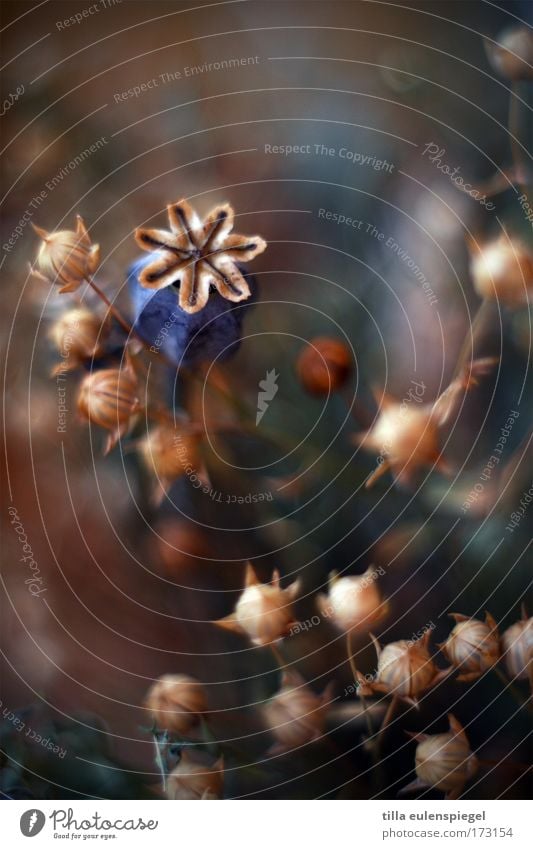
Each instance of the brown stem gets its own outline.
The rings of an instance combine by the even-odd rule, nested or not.
[[[359,683],[359,674],[355,664],[352,646],[352,630],[348,630],[346,636],[346,644],[348,660],[354,681],[356,685]],[[364,694],[360,691],[358,695],[363,706],[363,710],[368,732],[369,734],[370,742],[374,736],[374,732],[371,720],[368,703]]]
[[[479,341],[480,331],[485,320],[492,310],[492,306],[491,301],[483,300],[478,309],[471,324],[467,330],[463,344],[458,355],[456,367],[454,373],[454,378],[459,375],[469,357],[471,361],[474,359],[474,351],[476,342]]]
[[[381,749],[385,733],[392,720],[400,701],[397,695],[393,695],[388,707],[377,736],[376,743],[376,750],[378,757]]]
[[[283,672],[287,664],[278,649],[274,643],[270,643],[269,647],[270,647],[272,653],[281,673]]]

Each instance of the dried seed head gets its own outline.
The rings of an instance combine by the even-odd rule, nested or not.
[[[197,725],[202,714],[207,711],[207,698],[203,686],[195,679],[186,675],[172,675],[168,674],[159,678],[148,691],[145,701],[145,706],[151,713],[157,729],[184,737]]]
[[[489,59],[495,70],[510,81],[525,80],[533,78],[533,35],[530,29],[525,26],[519,26],[507,30],[499,38],[499,45],[485,40],[486,51]]]
[[[251,564],[247,565],[246,586],[238,601],[234,613],[216,623],[222,627],[248,635],[255,645],[267,645],[287,635],[294,622],[292,604],[297,594],[299,587],[299,581],[295,582],[285,589],[281,589],[279,574],[275,571],[272,584],[264,584],[259,582]]]
[[[138,448],[141,460],[149,472],[153,475],[156,480],[159,497],[163,496],[175,480],[184,475],[202,477],[203,466],[199,451],[201,437],[197,434],[186,433],[170,425],[161,424],[149,430],[146,436],[139,444]]]
[[[122,369],[111,368],[93,372],[83,379],[80,386],[77,402],[78,410],[83,418],[96,425],[110,431],[106,446],[105,453],[108,453],[118,440],[129,428],[132,418],[140,409],[138,394],[138,383],[132,368],[128,365]]]
[[[370,566],[364,574],[357,576],[350,576],[331,579],[328,596],[319,596],[319,605],[324,617],[332,616],[334,622],[341,631],[349,631],[354,630],[367,632],[386,615],[389,606],[382,598],[377,579],[377,573]]]
[[[92,244],[86,228],[82,218],[77,215],[77,226],[76,231],[60,231],[49,233],[41,228],[33,225],[35,232],[41,237],[42,241],[36,260],[37,273],[49,282],[61,286],[60,292],[73,292],[97,270],[100,256],[99,246]]]
[[[324,337],[318,337],[310,341],[301,351],[296,362],[296,369],[299,379],[308,393],[316,395],[327,395],[343,387],[349,378],[353,367],[353,362],[350,349],[346,344],[336,339]]]
[[[502,634],[502,650],[509,675],[514,678],[523,679],[527,679],[531,673],[533,665],[533,617],[522,619],[511,626]]]
[[[194,760],[192,754],[185,750],[181,753],[181,760],[167,778],[167,798],[177,800],[214,800],[222,798],[224,773],[222,757],[210,767]]]
[[[453,666],[460,670],[459,680],[465,681],[474,680],[498,662],[500,655],[500,642],[496,624],[493,618],[487,613],[485,622],[457,614],[449,614],[456,620],[456,624],[445,642],[440,647]]]
[[[139,228],[135,234],[136,242],[143,250],[154,252],[154,261],[142,269],[139,279],[142,286],[157,290],[170,286],[179,287],[179,305],[185,311],[192,314],[201,310],[206,304],[213,286],[224,299],[237,302],[247,299],[250,295],[250,289],[237,263],[247,262],[265,250],[267,244],[258,236],[247,237],[232,233],[234,218],[233,208],[228,204],[215,207],[209,214],[203,223],[187,201],[183,199],[167,207],[170,230],[149,229]]]
[[[308,744],[323,735],[328,708],[332,698],[332,687],[328,686],[322,695],[318,696],[306,685],[301,677],[295,673],[285,673],[281,689],[263,709],[266,723],[277,741],[273,751],[279,753]]]
[[[431,787],[445,792],[448,799],[457,798],[461,793],[467,781],[475,775],[478,767],[477,757],[471,752],[468,740],[461,724],[450,713],[449,717],[450,731],[446,733],[434,735],[413,735],[420,741],[417,747],[415,757],[415,767],[418,780],[416,784],[419,788],[426,787]]]
[[[475,288],[479,296],[484,299],[500,301],[508,307],[513,308],[524,306],[533,299],[533,257],[521,242],[515,240],[511,241],[503,235],[481,247],[474,241],[469,241],[470,255],[470,268]]]
[[[446,671],[439,671],[430,656],[428,648],[428,639],[429,631],[422,638],[416,641],[402,640],[388,644],[378,653],[378,665],[375,683],[371,686],[376,689],[399,697],[411,703],[416,703],[419,696],[438,681],[444,675]]]
[[[50,330],[50,337],[64,360],[54,368],[52,374],[54,375],[75,369],[84,362],[100,356],[104,353],[105,345],[109,332],[108,322],[104,321],[84,307],[78,307],[66,311],[61,316],[52,326]]]

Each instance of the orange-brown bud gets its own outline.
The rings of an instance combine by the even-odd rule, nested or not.
[[[325,337],[317,337],[309,342],[301,351],[296,362],[296,372],[305,390],[314,395],[326,395],[343,387],[346,383],[352,371],[353,363],[351,352],[348,346],[339,340]]]
[[[334,575],[330,579],[329,591],[327,596],[321,594],[318,599],[320,610],[325,618],[331,616],[333,621],[341,631],[370,631],[374,625],[384,617],[388,610],[388,605],[382,598],[378,582],[378,570],[369,567],[364,574],[339,578]]]
[[[78,307],[66,311],[52,326],[50,330],[50,337],[63,359],[54,369],[52,373],[53,376],[75,369],[83,362],[102,355],[104,351],[109,331],[108,322],[104,321],[84,307]]]
[[[195,679],[186,675],[172,675],[168,674],[159,678],[148,691],[145,701],[146,708],[150,711],[157,729],[184,737],[197,725],[202,714],[207,711],[207,698],[203,686]]]
[[[86,376],[80,386],[77,403],[79,414],[88,421],[110,431],[105,450],[107,454],[118,440],[128,430],[132,417],[140,408],[137,379],[132,369],[128,366],[122,370],[114,368],[96,371]]]
[[[526,679],[531,675],[533,679],[533,617],[521,619],[509,627],[502,635],[502,648],[507,669],[511,678]]]
[[[518,26],[507,30],[498,38],[499,44],[486,40],[485,44],[488,57],[496,71],[508,79],[513,81],[531,79],[533,75],[533,35],[529,27],[523,26]]]
[[[485,622],[458,614],[449,614],[455,619],[457,623],[441,648],[443,652],[450,661],[461,673],[457,680],[469,681],[479,677],[498,662],[500,655],[500,641],[496,623],[490,614],[486,614]]]
[[[264,706],[264,715],[268,726],[277,741],[271,752],[279,753],[305,745],[323,736],[326,718],[329,706],[332,700],[332,688],[329,684],[323,694],[319,696],[312,691],[296,673],[286,673],[280,691]]]
[[[463,727],[453,715],[449,713],[448,717],[450,728],[449,732],[435,735],[418,734],[412,735],[418,742],[415,757],[415,764],[417,780],[405,790],[420,790],[429,787],[446,792],[446,799],[454,799],[460,796],[467,781],[474,776],[478,768],[478,760],[472,752]]]
[[[88,233],[82,218],[78,215],[76,231],[65,230],[50,233],[33,224],[35,232],[41,237],[42,241],[36,260],[37,274],[48,281],[61,286],[60,292],[73,292],[97,270],[100,256],[99,246],[92,244]]]
[[[287,635],[295,621],[293,609],[293,604],[299,590],[299,580],[294,582],[286,588],[281,588],[279,573],[274,571],[273,581],[269,584],[260,583],[250,563],[246,571],[246,586],[237,603],[234,613],[214,623],[220,626],[248,636],[255,645],[267,645],[278,640]]]
[[[533,299],[533,256],[520,241],[510,241],[504,234],[498,238],[481,247],[471,240],[469,245],[471,253],[470,267],[475,289],[481,298],[489,300],[497,300],[511,308],[524,306]]]
[[[142,462],[150,473],[155,477],[157,484],[158,499],[162,497],[176,479],[184,475],[188,475],[192,481],[201,480],[205,476],[205,472],[199,450],[201,437],[197,434],[187,433],[169,425],[161,424],[149,430],[146,436],[139,444],[139,451]]]

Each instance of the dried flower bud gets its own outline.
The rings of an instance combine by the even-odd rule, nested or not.
[[[61,286],[60,292],[73,292],[96,271],[99,263],[100,253],[98,245],[93,245],[81,216],[77,216],[77,224],[76,231],[59,231],[50,233],[39,227],[33,225],[35,231],[43,240],[36,259],[37,273],[48,282],[57,284]]]
[[[326,337],[318,337],[311,340],[302,350],[297,358],[296,369],[298,377],[307,392],[316,395],[327,395],[343,387],[350,376],[353,364],[351,352],[346,344],[338,340]]]
[[[145,438],[140,442],[138,447],[141,459],[148,471],[152,473],[156,480],[156,486],[155,493],[156,501],[160,501],[175,480],[184,475],[188,475],[193,484],[197,480],[204,483],[208,480],[199,451],[200,435],[179,430],[170,425],[159,425],[149,430]]]
[[[108,323],[104,321],[84,307],[78,307],[66,311],[51,327],[50,337],[64,360],[53,369],[52,376],[75,369],[85,361],[101,356],[104,352],[109,330]]]
[[[234,613],[214,623],[224,628],[248,635],[255,645],[267,645],[285,636],[295,622],[292,604],[298,593],[299,582],[295,581],[288,587],[282,590],[278,571],[274,572],[272,584],[264,584],[259,581],[252,566],[248,563],[246,573],[246,586],[239,599]]]
[[[525,617],[511,626],[502,634],[502,650],[509,675],[513,678],[526,679],[532,674],[533,660],[533,617],[529,618]]]
[[[525,26],[519,26],[507,30],[499,38],[500,44],[495,44],[485,39],[485,46],[488,57],[495,70],[503,76],[512,81],[533,79],[533,35],[530,29]]]
[[[470,681],[477,678],[499,661],[500,653],[500,642],[496,622],[487,612],[485,622],[458,614],[450,614],[457,623],[446,640],[440,647],[453,666],[462,671],[457,680]]]
[[[474,776],[478,768],[478,762],[476,756],[471,752],[468,740],[462,726],[453,715],[448,714],[450,732],[434,735],[418,734],[412,735],[419,743],[416,750],[415,759],[415,765],[417,780],[402,791],[420,790],[430,787],[446,792],[446,799],[454,799],[460,796],[466,783]]]
[[[394,695],[411,704],[416,704],[419,696],[426,690],[433,686],[448,674],[448,670],[438,670],[428,650],[429,636],[429,630],[417,641],[407,640],[402,640],[388,644],[382,650],[376,642],[378,657],[378,665],[376,679],[370,686],[370,690],[375,690]]]
[[[92,372],[83,379],[80,386],[77,402],[78,410],[81,416],[93,424],[110,431],[105,450],[106,454],[112,449],[118,440],[128,430],[132,418],[140,409],[138,394],[139,389],[137,379],[132,367],[129,363],[122,369],[113,368]]]
[[[333,684],[329,685],[319,697],[305,684],[301,676],[294,672],[284,672],[281,689],[265,706],[263,711],[267,725],[276,739],[276,743],[270,750],[270,754],[278,754],[310,743],[323,735],[327,712],[333,696]]]
[[[167,798],[177,800],[214,800],[222,798],[224,773],[223,766],[223,759],[220,758],[211,766],[195,761],[190,753],[184,750],[181,755],[180,761],[174,770],[169,775],[167,781]]]
[[[481,247],[471,239],[469,245],[471,257],[470,268],[475,288],[479,296],[484,299],[500,301],[510,308],[517,308],[525,305],[533,299],[533,255],[518,241],[511,241],[504,235]]]
[[[373,625],[382,619],[387,613],[388,605],[382,598],[377,581],[378,573],[371,565],[362,575],[339,578],[333,575],[330,581],[328,596],[319,595],[319,606],[324,617],[332,617],[334,622],[340,630],[345,631],[357,630],[362,631],[369,631]]]
[[[435,465],[444,469],[444,464],[440,456],[439,437],[439,426],[431,405],[417,406],[415,402],[407,403],[399,403],[384,393],[381,399],[381,410],[377,421],[369,431],[362,434],[356,434],[353,439],[365,450],[377,454],[380,459],[380,463],[377,469],[366,482],[366,487],[370,486],[389,468],[399,483],[410,483],[414,474],[422,467]]]
[[[207,698],[203,686],[191,676],[177,674],[173,675],[168,674],[158,678],[146,694],[145,707],[151,712],[155,725],[159,730],[164,731],[184,737],[197,725],[201,715],[207,711]]]

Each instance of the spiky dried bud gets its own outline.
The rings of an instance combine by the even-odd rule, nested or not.
[[[150,711],[157,729],[184,737],[197,725],[201,717],[207,710],[207,697],[204,687],[195,679],[187,675],[173,674],[167,674],[157,679],[148,691],[145,701],[145,707]]]
[[[321,695],[315,694],[298,674],[292,671],[284,673],[281,689],[264,707],[263,712],[267,725],[277,742],[271,750],[272,754],[278,754],[310,743],[323,735],[328,709],[333,697],[333,685],[329,685]]]
[[[460,796],[466,783],[476,774],[478,767],[478,760],[472,752],[463,727],[453,715],[449,713],[448,717],[450,728],[449,732],[435,735],[417,734],[412,735],[418,742],[415,757],[415,765],[417,780],[405,788],[403,792],[431,787],[446,792],[446,799],[454,799]]]
[[[495,70],[503,76],[512,81],[525,80],[533,78],[533,34],[527,26],[518,26],[507,30],[499,38],[499,45],[485,39],[485,45],[488,57]]]
[[[401,640],[388,644],[382,649],[376,644],[378,655],[378,666],[375,681],[369,685],[370,691],[374,690],[396,696],[411,704],[416,704],[420,695],[441,680],[448,674],[448,670],[438,670],[429,652],[429,630],[424,635],[418,640]]]
[[[505,663],[509,674],[512,678],[525,679],[532,676],[533,662],[533,617],[528,618],[524,618],[510,626],[503,634],[501,640]]]
[[[92,372],[83,379],[80,386],[77,401],[78,410],[81,416],[91,423],[110,431],[105,448],[106,454],[112,449],[120,437],[124,435],[130,426],[132,418],[140,409],[138,381],[132,368],[129,363],[123,369],[113,368]]]
[[[190,753],[184,750],[181,755],[180,761],[174,770],[169,775],[167,781],[167,798],[177,800],[212,800],[221,799],[223,794],[223,780],[224,776],[223,759],[220,758],[211,766],[195,761]]]
[[[247,262],[265,250],[266,244],[260,236],[247,237],[231,233],[234,222],[234,210],[229,204],[215,207],[209,214],[203,223],[187,201],[183,199],[167,207],[170,231],[139,228],[135,234],[137,244],[144,250],[156,253],[154,261],[140,270],[139,281],[143,287],[158,290],[170,286],[179,287],[179,305],[186,313],[195,313],[205,308],[212,286],[225,299],[236,302],[250,298],[250,288],[237,263]]]
[[[75,369],[86,361],[102,355],[105,349],[105,344],[109,334],[109,323],[102,320],[89,310],[83,307],[78,307],[65,311],[52,326],[49,336],[64,360],[53,369],[52,376]]]
[[[299,591],[299,581],[294,582],[288,587],[282,590],[278,571],[274,572],[272,584],[264,584],[259,581],[250,563],[246,566],[246,586],[237,603],[234,613],[214,623],[224,628],[248,635],[255,645],[267,645],[286,636],[295,621],[292,605]]]
[[[353,366],[352,354],[348,346],[339,340],[326,337],[318,337],[311,340],[301,351],[296,362],[296,369],[298,377],[307,392],[314,395],[327,395],[343,387],[349,379]]]
[[[47,281],[60,286],[61,293],[74,291],[95,272],[99,264],[100,256],[99,246],[92,244],[87,230],[81,216],[77,216],[77,224],[76,231],[58,231],[50,233],[36,225],[32,225],[35,231],[40,237],[42,241],[36,260],[36,274]]]
[[[188,433],[185,429],[181,430],[171,425],[160,424],[149,430],[144,439],[139,442],[138,449],[141,460],[146,468],[154,477],[156,481],[155,494],[158,501],[163,497],[174,481],[187,474],[193,481],[205,479],[205,471],[199,450],[201,438],[198,434]]]
[[[480,297],[487,300],[496,300],[511,308],[522,307],[533,300],[533,256],[519,240],[510,240],[506,235],[502,235],[483,246],[479,246],[475,241],[469,240],[470,258],[470,267],[475,289]]]
[[[497,663],[500,657],[500,641],[496,623],[492,616],[487,612],[485,622],[458,614],[449,614],[457,623],[446,640],[440,647],[453,666],[461,672],[457,680],[470,681],[477,678]]]
[[[381,399],[381,411],[376,422],[368,432],[355,435],[354,442],[361,445],[364,450],[377,454],[380,459],[380,464],[377,469],[367,481],[365,486],[370,487],[388,468],[399,483],[410,483],[413,477],[421,468],[434,465],[445,468],[440,455],[439,425],[433,413],[432,405],[419,406],[396,401],[384,394]]]
[[[385,616],[388,610],[388,603],[382,599],[377,578],[379,573],[371,566],[361,575],[338,578],[334,574],[330,579],[328,596],[321,594],[318,600],[320,609],[324,617],[332,617],[333,621],[341,631],[368,631]]]

